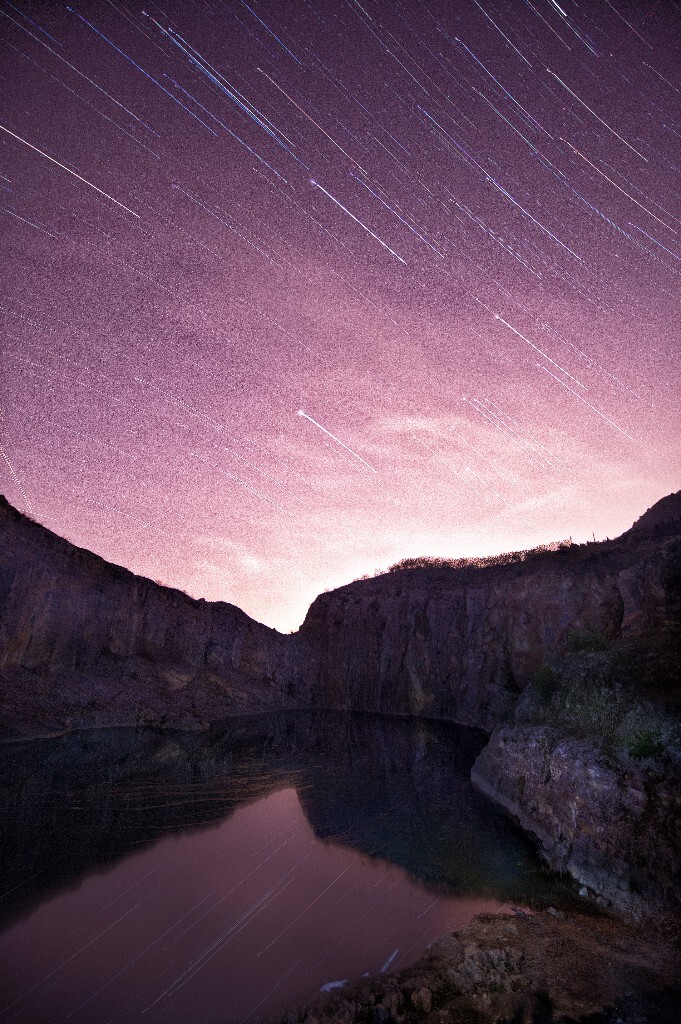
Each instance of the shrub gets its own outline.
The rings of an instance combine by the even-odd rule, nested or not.
[[[629,755],[638,760],[659,757],[665,750],[659,731],[650,729],[642,729],[634,738],[628,747],[628,751]]]
[[[568,633],[566,644],[566,650],[570,653],[575,653],[589,651],[594,652],[605,651],[609,649],[610,644],[602,633],[585,630],[580,631],[572,631]]]
[[[559,680],[557,675],[553,669],[549,666],[544,664],[537,669],[531,678],[531,682],[542,700],[546,703],[551,699],[558,687]]]
[[[649,703],[638,698],[631,689],[618,683],[597,682],[578,679],[566,679],[563,674],[547,671],[540,670],[543,683],[535,684],[544,704],[540,717],[554,726],[582,739],[597,740],[612,751],[622,751],[637,759],[656,758],[669,751],[680,749],[681,731],[674,719]],[[549,695],[544,696],[542,686]]]
[[[476,569],[522,563],[555,551],[568,552],[572,546],[572,540],[565,540],[541,545],[528,549],[494,555],[468,558],[458,558],[454,559],[437,556],[421,556],[404,558],[388,567],[388,572],[398,572],[406,569],[425,568]]]
[[[586,690],[582,682],[572,684],[561,694],[556,717],[569,732],[582,738],[597,738],[607,746],[616,745],[621,724],[627,710],[627,699],[620,688],[607,685],[594,686]]]

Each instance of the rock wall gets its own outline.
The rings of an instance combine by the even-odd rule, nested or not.
[[[571,632],[597,633],[611,640],[647,636],[678,613],[678,579],[681,575],[681,493],[661,500],[621,539],[539,553],[522,561],[460,568],[430,567],[400,570],[354,583],[316,598],[298,635],[304,646],[312,702],[330,707],[416,715],[453,720],[490,731],[506,717],[537,668],[564,652]]]

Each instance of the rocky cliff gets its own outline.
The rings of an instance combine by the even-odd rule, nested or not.
[[[629,758],[615,756],[598,742],[563,735],[551,727],[519,726],[497,729],[473,767],[472,781],[535,839],[548,864],[555,870],[569,874],[581,884],[583,894],[593,897],[603,908],[612,908],[634,920],[677,921],[681,906],[681,770],[666,763],[639,763]]]
[[[456,568],[436,565],[402,569],[368,580],[361,580],[316,598],[298,635],[305,640],[312,701],[332,706],[449,719],[490,730],[507,716],[537,668],[563,652],[573,634],[588,633],[611,639],[644,637],[667,621],[678,598],[676,580],[681,562],[681,492],[658,503],[618,540],[536,552],[498,564],[474,564]]]
[[[234,714],[303,707],[371,711],[442,718],[490,730],[507,716],[537,667],[563,651],[572,632],[585,631],[611,638],[643,636],[668,619],[680,559],[681,493],[663,500],[618,540],[539,552],[501,564],[410,568],[355,582],[316,599],[298,633],[286,636],[255,622],[233,605],[197,600],[134,575],[66,542],[0,500],[0,718],[6,731],[17,733],[95,725],[162,723],[184,728],[199,727]]]
[[[681,737],[671,735],[678,725],[681,601],[681,492],[662,500],[618,540],[515,555],[494,563],[407,566],[317,597],[298,633],[286,636],[255,622],[231,604],[204,602],[138,577],[66,542],[0,500],[0,723],[5,737],[66,731],[87,726],[144,725],[197,729],[238,715],[290,709],[354,710],[445,719],[493,732],[473,769],[474,782],[534,837],[550,865],[573,876],[602,903],[639,918],[677,915],[681,863],[678,794],[681,789]]]
[[[190,729],[234,714],[259,712],[296,704],[293,692],[300,672],[282,635],[256,622],[233,605],[199,601],[135,575],[65,541],[13,509],[4,499],[0,499],[0,719],[6,733],[22,734],[90,726],[133,724],[168,724]],[[286,679],[284,691],[277,679]]]

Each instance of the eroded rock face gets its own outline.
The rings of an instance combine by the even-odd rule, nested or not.
[[[618,757],[585,740],[566,738],[550,727],[514,726],[497,729],[475,763],[471,775],[474,784],[512,816],[535,839],[551,868],[571,875],[604,905],[639,920],[661,914],[677,920],[681,905],[681,774],[670,769],[643,767],[628,757]]]
[[[681,493],[662,500],[618,540],[547,552],[518,563],[484,567],[407,569],[356,582],[316,598],[297,637],[305,642],[312,701],[326,706],[446,718],[490,730],[506,717],[537,667],[563,653],[570,633],[588,632],[612,639],[645,637],[672,617],[679,602]]]
[[[619,540],[548,552],[519,563],[481,567],[404,570],[357,582],[317,598],[299,632],[288,637],[255,622],[233,605],[200,601],[136,576],[64,541],[0,501],[0,721],[16,732],[118,724],[163,724],[192,729],[234,714],[308,707],[438,717],[490,730],[505,718],[536,668],[563,651],[570,631],[585,630],[611,637],[644,635],[667,617],[678,577],[681,494],[664,499]]]

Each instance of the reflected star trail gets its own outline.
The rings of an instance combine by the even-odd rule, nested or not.
[[[139,573],[210,599],[223,599],[283,631],[296,628],[316,593],[410,555],[483,555],[560,539],[614,536],[679,482],[679,281],[681,254],[678,52],[681,10],[672,0],[655,4],[409,0],[163,3],[16,3],[0,0],[3,87],[0,94],[0,215],[3,255],[0,489],[12,503],[67,538]]]

